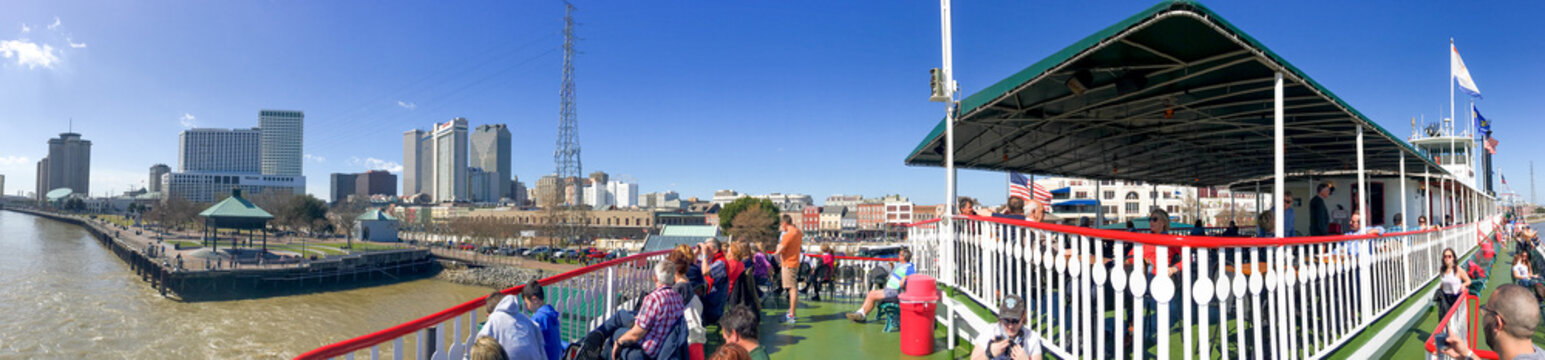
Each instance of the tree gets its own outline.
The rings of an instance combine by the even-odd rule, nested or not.
[[[723,206],[719,212],[719,226],[722,231],[728,232],[732,227],[732,223],[741,212],[753,207],[760,208],[763,215],[772,218],[771,230],[775,232],[780,212],[775,203],[767,199],[759,199],[748,197],[741,197],[730,203]]]
[[[318,229],[316,220],[326,219],[327,207],[322,201],[308,194],[292,196],[283,203],[279,212],[274,214],[276,222],[294,229],[303,229],[314,231]]]
[[[761,243],[765,249],[775,248],[778,239],[777,216],[766,212],[763,207],[755,206],[739,212],[731,222],[732,226],[727,233],[738,241]]]
[[[356,218],[360,216],[365,210],[367,203],[358,199],[353,197],[348,198],[335,204],[328,210],[327,219],[332,223],[333,227],[346,237],[347,241],[348,247],[352,249],[352,236],[356,223]]]

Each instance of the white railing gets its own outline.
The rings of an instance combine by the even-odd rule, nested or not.
[[[1065,358],[1125,359],[1158,358],[1224,358],[1253,359],[1320,358],[1335,350],[1428,284],[1437,275],[1444,248],[1464,254],[1497,225],[1497,219],[1433,230],[1377,235],[1276,238],[1245,238],[1141,234],[975,216],[954,217],[954,241],[942,241],[943,224],[911,227],[909,237],[918,270],[961,292],[994,312],[1001,296],[1019,294],[1029,302],[1027,328],[1040,334],[1047,351]]]
[[[654,287],[653,265],[665,258],[667,250],[634,255],[575,270],[540,280],[549,302],[560,314],[560,334],[565,341],[576,342],[619,309],[627,309]],[[388,347],[392,359],[418,358],[423,359],[460,359],[470,346],[477,329],[478,309],[484,308],[486,297],[480,297],[457,306],[374,333],[321,347],[301,355],[296,359],[322,359],[338,357],[353,359],[357,353],[368,352],[370,359],[379,359],[382,347]],[[510,295],[517,294],[523,289],[524,285],[500,291]],[[405,348],[413,349],[405,353]]]

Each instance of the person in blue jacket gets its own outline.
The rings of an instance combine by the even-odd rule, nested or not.
[[[546,303],[544,289],[538,281],[532,280],[525,285],[521,294],[526,309],[532,313],[531,320],[540,328],[544,342],[543,346],[548,360],[560,360],[563,350],[559,333],[559,313],[550,305]]]

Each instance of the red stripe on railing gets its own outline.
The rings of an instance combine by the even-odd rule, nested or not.
[[[900,260],[896,258],[880,258],[864,257],[842,256],[835,256],[836,259],[841,260],[866,260],[870,261],[893,262],[900,262]],[[812,253],[804,253],[803,256],[808,257],[815,258],[819,258],[822,254]]]
[[[900,225],[906,227],[912,227],[930,224],[938,222],[942,220],[941,218],[936,218],[913,223],[905,224]]]
[[[295,359],[325,359],[341,356],[394,340],[447,321],[485,305],[487,296],[486,295],[442,311],[369,334],[321,347],[300,355]],[[642,253],[597,264],[548,277],[538,281],[541,285],[546,286],[625,262],[642,260],[648,257],[668,253],[669,249],[646,253]],[[508,295],[518,294],[525,285],[519,285],[499,291]]]
[[[1400,236],[1437,231],[1437,229],[1421,230],[1389,234],[1345,235],[1308,237],[1266,238],[1221,237],[1207,236],[1163,235],[1136,233],[1117,230],[1094,229],[1074,226],[994,217],[987,217],[971,215],[956,215],[960,218],[1010,225],[1071,234],[1088,236],[1160,246],[1187,246],[1197,248],[1237,247],[1248,246],[1272,246],[1316,244],[1368,239],[1393,236]]]
[[[1428,353],[1437,353],[1436,342],[1436,337],[1439,331],[1446,331],[1448,323],[1454,317],[1456,312],[1462,307],[1467,307],[1473,302],[1478,302],[1479,300],[1476,296],[1465,293],[1460,298],[1445,314],[1425,343],[1425,348]],[[1475,349],[1480,332],[1477,326],[1473,326],[1476,322],[1470,319],[1477,317],[1476,311],[1479,310],[1478,305],[1473,309],[1469,309],[1467,319],[1467,334],[1464,340],[1471,349],[1475,356],[1485,359],[1499,359],[1499,355],[1495,351]]]

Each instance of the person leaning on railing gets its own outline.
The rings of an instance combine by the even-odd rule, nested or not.
[[[544,351],[548,360],[557,360],[561,358],[563,351],[559,329],[560,314],[545,300],[545,292],[541,284],[536,280],[531,280],[525,285],[520,295],[527,311],[531,312],[530,318],[538,327],[542,335]]]
[[[1498,354],[1500,360],[1545,360],[1545,350],[1530,342],[1540,323],[1540,312],[1539,303],[1527,288],[1511,284],[1505,284],[1493,291],[1487,302],[1480,307],[1481,328],[1486,344]],[[1465,332],[1455,332],[1451,330],[1440,350],[1446,356],[1462,359],[1473,359],[1477,358],[1464,338]]]
[[[529,360],[548,360],[544,347],[544,340],[540,328],[518,308],[516,297],[505,295],[496,291],[486,297],[486,303],[495,304],[493,308],[488,310],[488,319],[476,335],[490,337],[497,341],[504,349],[508,359]]]

